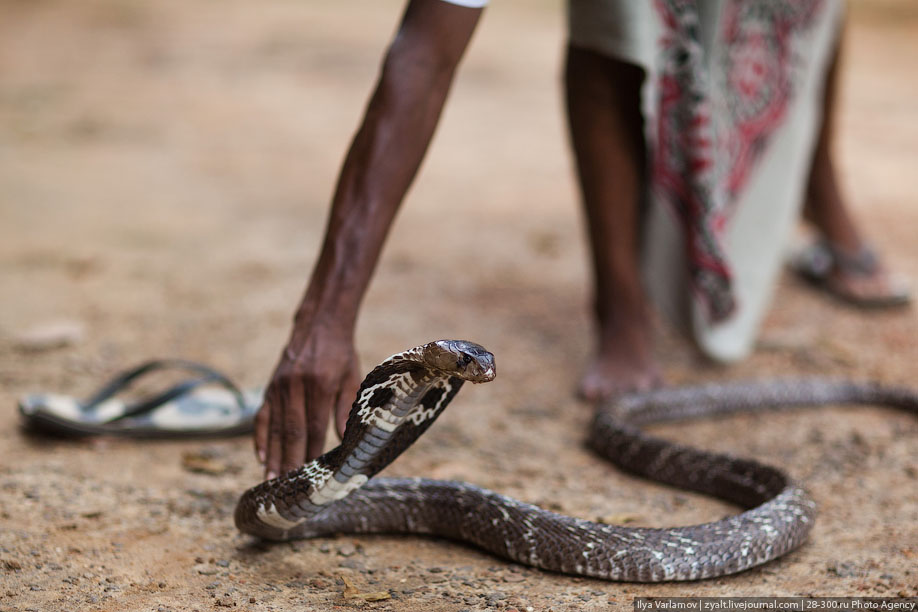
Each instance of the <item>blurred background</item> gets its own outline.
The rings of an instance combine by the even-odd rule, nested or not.
[[[362,113],[382,55],[402,12],[401,0],[0,0],[0,428],[0,516],[9,523],[0,551],[26,569],[11,576],[5,595],[16,605],[89,602],[106,576],[121,585],[121,609],[191,608],[215,577],[195,569],[196,558],[231,558],[233,575],[221,580],[242,592],[268,581],[318,580],[256,595],[314,604],[337,597],[335,580],[315,573],[342,560],[309,542],[294,556],[287,548],[249,558],[228,517],[236,495],[260,477],[246,438],[213,447],[235,470],[217,477],[183,473],[176,457],[197,443],[67,445],[24,439],[17,430],[16,397],[34,389],[86,394],[105,376],[148,357],[167,356],[202,360],[225,370],[246,387],[267,382],[318,250],[337,170]],[[591,350],[587,259],[561,104],[560,65],[565,37],[562,0],[493,0],[466,56],[429,155],[396,223],[360,318],[357,341],[364,369],[394,352],[434,338],[456,336],[481,341],[497,354],[501,375],[495,383],[463,392],[465,409],[445,415],[429,439],[393,467],[396,473],[465,479],[592,519],[604,512],[637,513],[639,525],[710,519],[730,507],[657,487],[650,495],[591,456],[580,445],[590,412],[571,393]],[[825,510],[812,545],[787,565],[692,589],[693,594],[752,593],[917,594],[913,555],[918,555],[914,418],[851,412],[744,420],[725,437],[719,423],[672,431],[693,445],[745,448],[810,482]],[[914,0],[851,1],[844,53],[837,147],[845,186],[855,213],[893,267],[918,287],[918,77],[918,3]],[[656,349],[667,380],[674,382],[796,374],[866,377],[913,384],[918,378],[918,321],[914,309],[872,317],[839,306],[784,277],[753,357],[731,368],[713,368],[662,324]],[[533,573],[530,583],[493,578],[494,558],[424,540],[370,539],[356,558],[379,573],[380,586],[429,583],[428,565],[467,565],[468,581],[512,594],[498,608],[516,599],[543,609],[607,609],[619,588]],[[431,587],[446,609],[465,609],[461,579],[450,598]],[[417,593],[404,596],[401,609],[436,609]],[[93,577],[62,588],[66,572]],[[49,570],[51,560],[65,569],[86,562],[96,569]],[[675,587],[648,588],[644,593],[677,594]],[[148,526],[151,506],[165,513]],[[857,510],[881,498],[874,512]]]
[[[4,221],[0,249],[4,301],[0,329],[7,336],[63,319],[83,331],[98,359],[123,357],[153,343],[165,354],[217,355],[221,365],[263,377],[280,344],[318,248],[337,169],[360,118],[383,51],[401,14],[401,0],[356,0],[345,2],[140,2],[128,0],[41,1],[5,0],[0,3],[0,202]],[[564,25],[562,1],[502,0],[488,9],[462,68],[432,150],[391,237],[360,328],[398,336],[445,324],[427,298],[450,292],[469,298],[487,287],[557,288],[576,320],[586,297],[585,254],[563,120],[559,81]],[[882,242],[896,268],[916,279],[913,233],[916,210],[913,181],[918,153],[918,80],[913,78],[918,6],[911,0],[853,1],[845,55],[838,149],[851,200],[871,236]],[[400,316],[408,302],[415,317]]]

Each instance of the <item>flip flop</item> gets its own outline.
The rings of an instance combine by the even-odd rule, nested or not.
[[[826,240],[819,240],[801,250],[790,259],[789,267],[796,275],[811,285],[848,304],[865,309],[885,309],[905,306],[911,303],[911,294],[906,286],[893,277],[889,277],[888,291],[882,295],[866,296],[855,294],[834,280],[833,273],[837,271],[846,276],[858,278],[868,278],[880,272],[879,259],[874,249],[865,244],[857,253],[852,254],[841,251]]]
[[[252,432],[254,419],[262,400],[262,390],[241,391],[226,376],[204,365],[184,360],[155,360],[146,362],[120,374],[105,384],[88,399],[84,401],[65,395],[46,393],[27,395],[20,400],[19,409],[27,427],[36,431],[71,437],[95,436],[100,435],[145,438],[174,438],[232,436]],[[130,403],[115,397],[144,375],[168,369],[177,369],[191,372],[194,376],[152,396]]]

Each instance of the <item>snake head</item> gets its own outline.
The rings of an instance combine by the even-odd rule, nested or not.
[[[423,352],[423,360],[428,367],[459,378],[475,383],[489,382],[494,379],[496,372],[494,355],[481,346],[473,342],[457,340],[439,340],[425,345]]]

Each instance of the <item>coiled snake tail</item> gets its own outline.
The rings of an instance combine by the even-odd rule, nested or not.
[[[747,509],[743,512],[716,522],[673,528],[632,528],[601,524],[557,514],[466,483],[416,479],[371,478],[420,435],[443,410],[465,380],[484,383],[495,376],[494,356],[477,344],[460,341],[435,341],[393,356],[375,368],[360,387],[341,446],[296,470],[247,490],[234,512],[237,527],[244,532],[272,540],[315,537],[337,533],[408,533],[431,534],[466,542],[505,558],[547,570],[614,580],[647,582],[702,579],[734,573],[759,565],[793,550],[806,540],[815,518],[815,503],[783,471],[754,461],[705,452],[646,435],[639,428],[655,422],[734,412],[746,412],[809,404],[865,403],[890,405],[918,413],[918,394],[908,389],[841,381],[811,380],[687,387],[626,396],[598,408],[588,439],[598,453],[624,469],[667,484],[716,496]]]

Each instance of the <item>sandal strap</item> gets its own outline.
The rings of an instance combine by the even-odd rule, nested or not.
[[[874,275],[879,269],[879,259],[874,248],[870,245],[865,243],[855,252],[845,251],[827,241],[823,241],[823,246],[831,255],[833,265],[839,271],[844,274],[864,277]]]
[[[232,393],[240,409],[244,412],[247,407],[244,394],[228,377],[216,370],[200,363],[178,359],[159,359],[146,362],[118,375],[106,383],[94,394],[82,404],[85,410],[92,408],[121,392],[142,376],[153,372],[171,369],[187,370],[201,376],[183,381],[157,394],[126,407],[125,412],[112,420],[115,421],[147,412],[173,399],[183,396],[203,384],[218,383]]]

